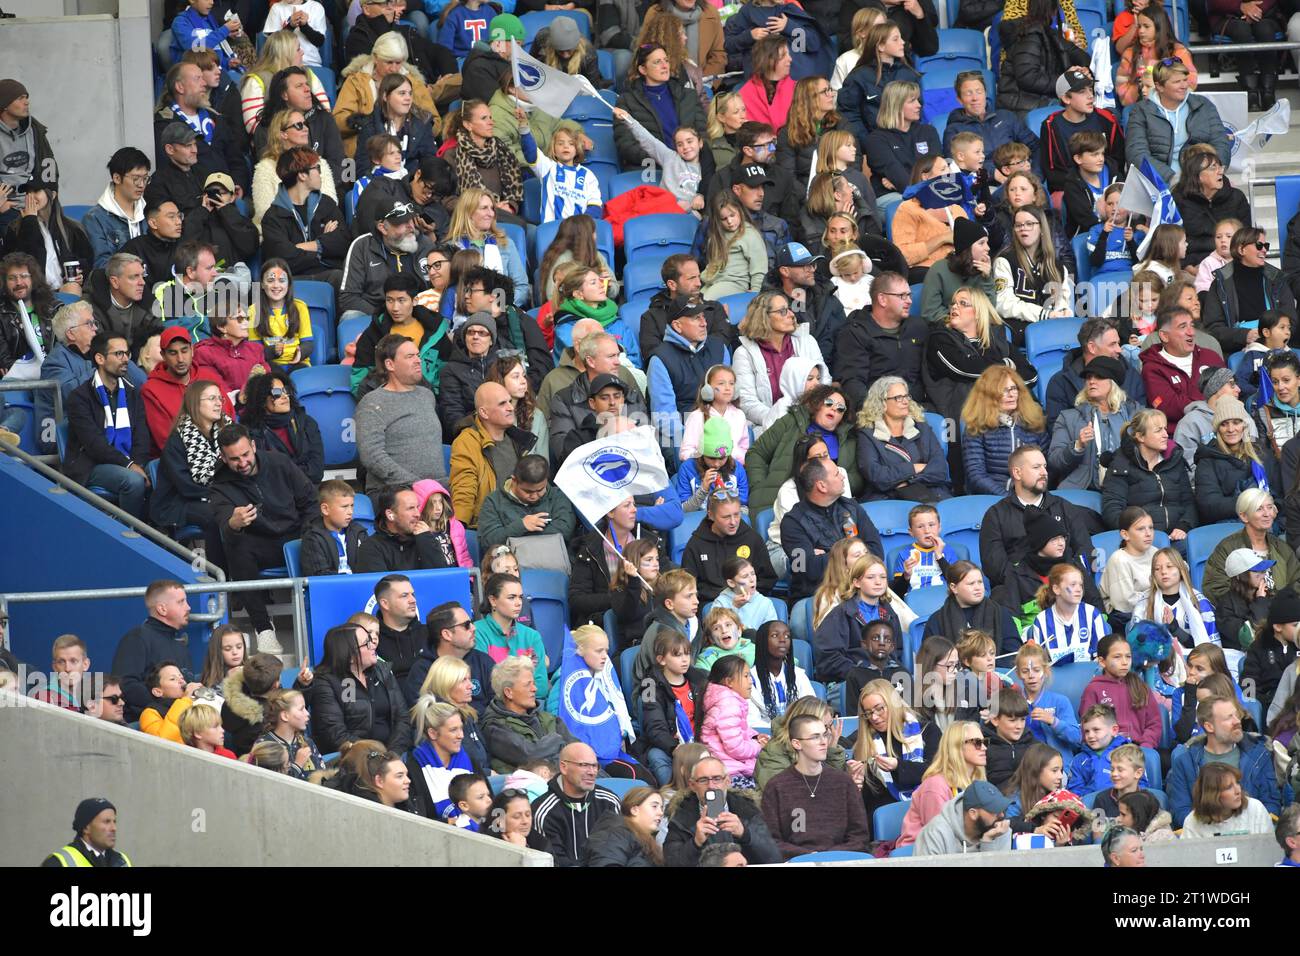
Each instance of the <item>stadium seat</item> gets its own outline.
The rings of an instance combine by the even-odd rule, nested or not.
[[[698,224],[694,216],[687,214],[660,213],[635,217],[627,222],[624,228],[624,252],[628,261],[632,261],[634,255],[651,252],[667,255],[675,253],[689,253]]]
[[[317,77],[329,99],[331,104],[335,104],[337,96],[337,80],[335,72],[333,70],[323,66],[317,66],[311,68],[312,73]]]
[[[810,685],[816,697],[822,701],[828,701],[829,697],[825,684],[817,681],[809,681]]]
[[[596,50],[598,69],[600,74],[603,79],[611,83],[616,81],[614,60],[610,51],[602,49]]]
[[[634,694],[632,690],[634,686],[634,665],[639,653],[639,645],[624,649],[618,656],[618,676],[623,693],[634,723],[639,726],[639,718],[636,704],[639,699],[639,695]]]
[[[523,186],[523,217],[528,223],[536,225],[542,221],[541,203],[542,199],[542,182],[535,178],[525,179]]]
[[[504,774],[492,774],[489,778],[489,785],[494,796],[499,795],[505,788],[505,784],[509,777]]]
[[[1081,282],[1089,281],[1093,276],[1093,267],[1089,258],[1089,252],[1087,247],[1088,237],[1085,233],[1074,237],[1071,241],[1072,249],[1076,264],[1076,281]]]
[[[905,601],[921,622],[927,621],[946,601],[949,593],[947,587],[938,585],[910,590],[905,597]]]
[[[890,851],[890,858],[909,857],[913,856],[914,846],[909,844],[909,845],[901,847],[897,847]]]
[[[934,55],[916,58],[916,69],[923,74],[930,69],[947,64],[960,65],[963,69],[980,70],[988,68],[986,43],[981,32],[973,29],[955,28],[944,28],[939,30],[939,49]]]
[[[310,318],[318,363],[322,365],[328,362],[336,362],[338,357],[336,344],[337,326],[335,307],[335,290],[329,283],[303,279],[294,282],[294,294],[307,306]]]
[[[1039,108],[1030,111],[1027,116],[1026,120],[1026,124],[1029,130],[1037,136],[1040,132],[1043,123],[1051,114],[1062,111],[1059,104]]]
[[[893,546],[911,542],[908,519],[908,514],[919,502],[899,500],[865,501],[862,506],[879,533],[882,545],[887,552]]]
[[[876,841],[895,841],[900,837],[903,821],[910,806],[910,800],[901,800],[877,808],[873,813],[872,822],[872,838]]]
[[[91,208],[93,207],[89,205],[64,205],[63,210],[64,214],[69,218],[74,220],[80,222]]]
[[[566,16],[578,26],[579,31],[589,42],[592,38],[590,17],[584,16],[575,16],[566,10],[550,11],[543,10],[524,13],[519,18],[525,28],[525,38],[523,44],[525,48],[530,47],[536,36],[543,28],[547,28],[554,19],[561,16]]]
[[[1278,231],[1278,246],[1285,248],[1290,220],[1300,211],[1300,175],[1282,175],[1275,178],[1275,196]]]
[[[793,639],[811,644],[813,633],[813,597],[805,597],[796,602],[791,612],[789,622]]]
[[[559,227],[559,220],[538,225],[534,233],[531,249],[531,260],[535,268],[539,265],[545,251],[554,240]],[[612,227],[606,220],[600,219],[596,221],[596,243],[598,252],[603,256],[611,268],[615,268],[615,247]],[[513,227],[522,233],[521,226]],[[521,245],[521,250],[530,247]]]
[[[661,272],[666,255],[659,255],[656,248],[649,248],[634,259],[629,259],[622,273],[623,296],[629,301],[643,297],[648,298],[664,287]],[[637,325],[632,328],[639,327],[639,321],[644,309],[636,315]]]
[[[726,308],[730,324],[738,326],[744,318],[750,304],[757,294],[750,292],[743,292],[721,297],[718,301]]]
[[[345,357],[346,347],[355,342],[365,330],[372,320],[371,316],[357,316],[341,321],[338,326],[337,353],[340,361]]]
[[[301,540],[285,542],[282,548],[285,561],[285,567],[290,577],[301,577],[301,562],[300,558],[301,546]]]
[[[884,224],[886,237],[892,240],[892,224],[898,208],[902,201],[901,195],[897,194],[893,194],[890,198],[883,200],[879,203],[879,207],[884,217]]]
[[[1104,273],[1089,281],[1076,283],[1076,298],[1080,303],[1077,310],[1087,315],[1105,315],[1127,290],[1132,276],[1130,271]]]
[[[1037,380],[1034,385],[1033,392],[1040,406],[1046,406],[1046,394],[1048,386],[1051,380],[1063,367],[1065,359],[1065,353],[1047,353],[1034,363],[1037,374]]]
[[[451,444],[444,444],[442,447],[443,451],[444,465],[448,474],[450,474],[451,450]]]
[[[900,649],[900,663],[910,672],[914,671],[916,655],[924,639],[924,628],[928,621],[918,618],[908,628],[902,636],[902,645]]]
[[[612,128],[613,117],[610,108],[600,96],[580,95],[575,97],[563,114],[562,118],[576,121],[584,125],[589,121],[599,121],[604,123],[607,128]]]
[[[1193,583],[1196,588],[1201,589],[1204,569],[1209,557],[1222,539],[1230,534],[1240,531],[1243,526],[1238,522],[1224,522],[1193,528],[1187,535],[1187,557]]]
[[[1119,530],[1114,530],[1091,535],[1094,549],[1094,557],[1093,561],[1097,582],[1100,583],[1104,562],[1123,546]],[[1158,548],[1168,547],[1171,543],[1166,532],[1156,531],[1153,540],[1153,547]],[[1061,491],[1057,490],[1054,494],[1061,495]]]
[[[841,739],[850,737],[858,731],[860,720],[858,716],[841,716]]]
[[[323,442],[326,468],[352,467],[356,460],[356,445],[353,425],[356,404],[350,389],[351,368],[347,366],[323,365],[301,369],[292,373],[291,378],[301,403],[318,424]]]
[[[660,181],[660,171],[657,165],[652,170],[634,170],[619,173],[611,179],[609,186],[609,195],[604,196],[606,201],[630,191],[642,185],[657,185]]]
[[[773,508],[767,508],[757,514],[753,519],[753,528],[760,538],[767,540],[768,532],[775,515]]]
[[[1264,718],[1261,701],[1251,698],[1242,699],[1242,705],[1246,712],[1254,721],[1255,725],[1262,732],[1264,725]]]
[[[607,119],[603,121],[593,118],[585,121],[581,124],[584,131],[593,144],[592,149],[587,152],[584,164],[600,161],[618,164],[618,155],[611,122]],[[618,175],[617,169],[610,175]],[[602,186],[608,181],[602,179]],[[596,102],[603,104],[603,99]]]
[[[301,672],[301,668],[297,667],[283,667],[281,671],[280,680],[282,688],[287,690],[292,688],[298,677]]]
[[[1099,514],[1101,510],[1101,493],[1078,489],[1056,489],[1052,493],[1078,506],[1089,509]]]
[[[534,617],[533,627],[541,633],[549,660],[549,668],[553,673],[560,665],[569,617],[568,590],[568,578],[559,571],[525,568],[520,572],[523,589],[531,601]]]
[[[363,494],[359,494],[354,497],[353,520],[361,524],[369,533],[373,533],[375,518],[374,506],[370,498]]]
[[[465,531],[465,538],[466,548],[472,562],[475,567],[481,566],[481,551],[476,530],[467,528]]]
[[[154,52],[164,73],[170,69],[174,62],[172,47],[174,36],[170,28],[162,31],[154,44]]]
[[[22,408],[27,410],[26,422],[19,436],[19,446],[21,450],[33,455],[40,454],[37,442],[36,417],[33,392],[27,391],[8,391],[3,394],[5,404],[11,408]],[[104,493],[101,497],[111,497]]]
[[[1108,13],[1106,9],[1106,0],[1076,0],[1076,11],[1080,24],[1089,40],[1089,47],[1091,47],[1091,38],[1096,30],[1100,30],[1109,37],[1110,26]]]
[[[946,458],[948,450],[947,421],[945,417],[936,412],[929,412],[928,410],[925,414],[925,421],[934,432],[941,446],[944,455]]]
[[[1053,354],[1063,355],[1078,347],[1078,334],[1083,322],[1077,318],[1056,318],[1037,321],[1029,324],[1025,331],[1025,353],[1030,364],[1038,366],[1040,359]]]
[[[633,334],[638,334],[642,317],[649,308],[653,297],[648,294],[642,294],[623,303],[619,308],[619,316],[625,327]],[[648,363],[648,356],[644,359]]]
[[[1073,662],[1064,664],[1058,664],[1053,667],[1051,687],[1052,691],[1062,694],[1068,698],[1078,715],[1081,696],[1086,685],[1100,672],[1094,663]]]
[[[1002,498],[994,495],[968,495],[939,502],[936,506],[940,517],[942,538],[948,543],[959,542],[966,546],[973,562],[980,564],[978,533],[984,513]]]
[[[670,543],[670,557],[674,565],[680,565],[686,545],[696,529],[704,520],[707,514],[704,510],[690,512],[685,512],[682,523],[668,532]]]
[[[912,303],[909,312],[909,317],[919,317],[921,314],[921,306],[923,294],[923,284],[918,283],[909,287],[912,294]]]
[[[603,777],[597,781],[599,786],[611,791],[621,799],[632,789],[639,786],[646,786],[643,782],[634,778]]]
[[[1159,789],[1163,786],[1161,758],[1158,751],[1149,747],[1142,747],[1145,759],[1145,777],[1149,786]]]
[[[527,268],[528,245],[526,232],[523,227],[517,224],[498,221],[498,226],[507,236],[525,263],[525,268]]]
[[[813,648],[810,640],[792,638],[791,651],[794,657],[796,665],[811,674],[814,660]]]
[[[788,864],[810,864],[820,862],[836,862],[860,860],[871,860],[875,858],[868,853],[849,851],[830,850],[813,852],[796,856],[784,862]]]

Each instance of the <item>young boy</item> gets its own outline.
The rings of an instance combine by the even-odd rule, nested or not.
[[[1133,223],[1133,217],[1121,210],[1119,206],[1119,198],[1123,189],[1123,182],[1112,182],[1106,187],[1097,206],[1097,220],[1088,230],[1087,248],[1094,275],[1109,272],[1131,272],[1138,259],[1137,249],[1147,228],[1144,220]]]
[[[83,676],[90,670],[90,661],[84,641],[76,635],[66,634],[55,639],[52,649],[52,673],[46,687],[32,692],[31,697],[76,712],[83,712],[82,695]]]
[[[448,787],[448,796],[457,812],[447,820],[455,826],[477,832],[482,832],[492,803],[493,797],[489,783],[483,775],[476,773],[462,773],[452,778]]]
[[[1081,719],[1083,747],[1070,763],[1067,788],[1081,796],[1113,787],[1110,756],[1112,751],[1125,745],[1131,745],[1132,741],[1120,734],[1114,709],[1108,705],[1096,704],[1086,710]]]
[[[186,692],[186,680],[180,667],[175,661],[163,661],[150,668],[145,675],[145,683],[153,699],[150,705],[142,711],[139,722],[141,731],[178,743],[184,743],[179,726],[179,720],[182,714],[192,706],[193,700]]]
[[[847,713],[856,713],[861,690],[872,680],[883,679],[895,684],[901,694],[907,693],[907,686],[910,682],[910,675],[900,680],[895,679],[897,675],[908,675],[907,669],[893,656],[898,642],[892,626],[888,621],[878,619],[871,622],[863,629],[861,641],[868,658],[868,664],[855,666],[846,677],[846,691]]]
[[[952,163],[969,188],[973,199],[973,206],[966,211],[975,219],[983,219],[988,215],[989,201],[989,187],[986,173],[984,169],[985,154],[983,138],[977,133],[967,131],[959,133],[951,139],[951,151]]]
[[[368,535],[362,524],[353,520],[355,493],[349,484],[339,479],[331,479],[322,483],[319,490],[320,515],[309,523],[302,533],[300,553],[301,572],[305,576],[344,574],[351,574],[362,542]]]
[[[1024,143],[1012,141],[1001,145],[994,152],[992,157],[993,169],[993,179],[998,188],[993,197],[996,200],[1000,194],[1001,188],[1014,172],[1032,172],[1031,151]]]
[[[700,645],[700,623],[697,617],[699,602],[696,578],[691,573],[679,568],[675,568],[659,575],[655,582],[653,593],[654,610],[649,620],[634,667],[634,677],[639,687],[644,678],[654,669],[653,635],[659,626],[665,626],[684,635],[693,648]]]
[[[993,637],[987,632],[974,627],[963,630],[956,644],[961,670],[958,678],[967,680],[971,684],[967,693],[975,696],[985,717],[988,709],[984,702],[991,701],[1001,682],[995,672],[997,647]]]
[[[1063,201],[1065,209],[1065,237],[1071,239],[1081,233],[1085,233],[1099,221],[1097,206],[1107,187],[1115,180],[1115,170],[1107,160],[1105,136],[1094,130],[1085,130],[1071,136],[1069,146],[1075,168],[1068,173],[1065,180]]]
[[[354,210],[360,201],[362,194],[373,179],[381,177],[401,179],[407,175],[400,143],[396,137],[390,134],[385,133],[372,136],[366,142],[367,157],[372,166],[370,173],[363,175],[358,179],[351,192],[350,199]]]
[[[1014,775],[1025,753],[1037,740],[1025,729],[1029,710],[1026,699],[1017,688],[1001,688],[991,708],[992,716],[983,726],[988,743],[986,773],[988,781],[1000,788]]]
[[[708,678],[707,672],[691,666],[690,644],[682,632],[661,624],[654,626],[643,642],[652,649],[654,665],[634,700],[641,709],[641,732],[639,738],[644,747],[643,762],[655,775],[662,786],[672,779],[672,756],[678,744],[693,742],[699,725]]]
[[[1146,765],[1145,756],[1141,748],[1134,744],[1128,744],[1115,748],[1110,753],[1111,788],[1099,794],[1094,805],[1095,809],[1104,812],[1109,819],[1116,819],[1119,814],[1118,800],[1121,796],[1139,791],[1142,785]]]
[[[950,563],[958,560],[958,555],[942,541],[939,515],[934,505],[922,504],[911,509],[908,516],[909,530],[913,544],[912,548],[896,557],[892,589],[901,596],[911,589],[933,586],[945,586],[944,573]]]
[[[704,622],[704,632],[706,636],[706,646],[700,651],[695,663],[698,668],[708,671],[718,659],[730,655],[741,655],[752,668],[754,663],[755,645],[751,640],[742,636],[743,626],[739,616],[732,608],[716,607],[711,608]]]
[[[778,616],[775,606],[770,598],[758,591],[757,574],[752,564],[745,558],[732,557],[723,565],[722,574],[727,587],[718,596],[714,603],[715,607],[733,608],[739,616],[744,630],[756,630],[769,621],[776,620]]]
[[[198,706],[192,706],[179,716],[178,729],[184,745],[205,752],[236,760],[236,754],[224,746],[225,735],[222,726],[221,710],[205,704]]]
[[[1071,137],[1076,133],[1088,130],[1099,131],[1104,137],[1106,154],[1114,163],[1116,168],[1122,168],[1125,161],[1124,135],[1117,118],[1109,111],[1095,107],[1092,75],[1088,69],[1076,66],[1066,70],[1057,80],[1056,93],[1065,108],[1052,114],[1044,121],[1040,135],[1040,165],[1046,178],[1046,188],[1049,193],[1064,190],[1067,175],[1074,167],[1074,160],[1070,150]]]

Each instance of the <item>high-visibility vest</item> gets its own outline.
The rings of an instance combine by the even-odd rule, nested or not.
[[[53,852],[53,856],[59,860],[61,867],[92,867],[93,865],[79,849],[72,845],[66,845],[60,849]],[[128,857],[124,854],[119,854],[122,858],[124,866],[130,867],[132,865]]]

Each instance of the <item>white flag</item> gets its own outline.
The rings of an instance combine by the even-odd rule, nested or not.
[[[566,495],[577,510],[594,526],[617,505],[629,496],[656,493],[668,487],[669,479],[654,428],[645,425],[587,443],[574,450],[563,463],[553,481]]]
[[[1092,47],[1090,70],[1094,78],[1095,108],[1111,109],[1115,106],[1110,38],[1100,31],[1095,31],[1091,41]]]
[[[1234,161],[1239,160],[1242,165],[1263,149],[1272,136],[1286,133],[1289,128],[1291,108],[1287,98],[1280,98],[1271,109],[1245,127],[1236,134],[1233,149]]]
[[[1158,225],[1169,223],[1181,224],[1182,218],[1172,197],[1170,189],[1151,164],[1148,158],[1143,158],[1141,167],[1130,165],[1120,197],[1120,209],[1149,219],[1149,227],[1137,250],[1140,259],[1144,257]]]
[[[585,94],[599,98],[599,93],[585,76],[569,74],[553,68],[531,56],[515,41],[512,46],[512,58],[513,81],[517,91],[523,93],[532,104],[542,111],[554,117],[561,117],[576,97]]]

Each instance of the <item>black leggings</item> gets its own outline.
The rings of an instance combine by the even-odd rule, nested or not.
[[[1235,43],[1268,42],[1274,41],[1283,31],[1276,21],[1265,17],[1254,22],[1239,18],[1233,18],[1226,21],[1221,28],[1221,32]],[[1239,56],[1240,65],[1239,72],[1244,76],[1257,71],[1264,74],[1277,74],[1278,55],[1274,50]]]

